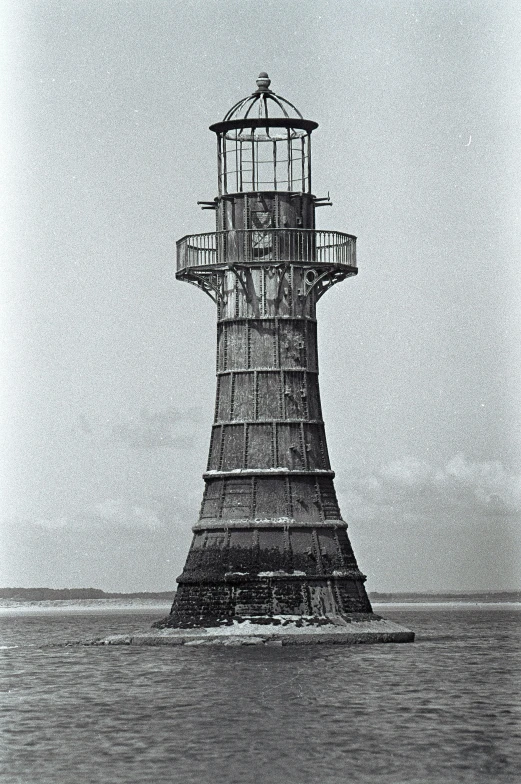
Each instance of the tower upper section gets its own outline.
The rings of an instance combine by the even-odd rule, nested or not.
[[[218,303],[220,318],[251,317],[255,315],[314,316],[315,303],[325,290],[338,281],[356,274],[355,237],[344,233],[316,230],[315,209],[329,202],[329,198],[318,198],[311,192],[311,135],[318,123],[304,119],[294,105],[271,90],[269,76],[263,72],[257,80],[257,90],[231,107],[222,121],[209,126],[217,136],[219,194],[213,201],[198,202],[206,209],[215,210],[215,232],[185,236],[177,242],[177,277],[200,287]]]
[[[212,125],[209,129],[216,133],[218,144],[218,175],[219,195],[264,191],[284,191],[294,193],[311,193],[311,132],[319,126],[316,122],[304,119],[296,107],[270,89],[271,79],[262,71],[257,80],[257,89],[232,107],[221,122]]]

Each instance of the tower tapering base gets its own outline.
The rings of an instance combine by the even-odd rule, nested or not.
[[[282,615],[324,618],[330,616],[373,612],[363,585],[365,578],[359,570],[347,536],[345,523],[340,520],[323,523],[265,527],[268,521],[250,521],[250,528],[244,520],[235,522],[234,527],[196,531],[183,573],[178,580],[179,586],[169,617],[157,625],[164,627],[188,628],[221,626],[237,619],[263,617],[267,619]]]
[[[246,521],[235,521],[235,527],[196,531],[184,571],[178,580],[179,585],[170,615],[152,625],[161,632],[132,637],[131,645],[219,644],[230,645],[273,644],[279,645],[390,643],[414,641],[414,632],[374,614],[363,584],[365,577],[359,570],[348,538],[345,523],[337,519],[329,524],[260,527],[267,522],[252,521],[249,530],[243,527]]]

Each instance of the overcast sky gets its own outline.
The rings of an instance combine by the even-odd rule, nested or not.
[[[5,231],[3,240],[4,430],[3,565],[0,586],[94,586],[109,590],[170,590],[182,568],[201,501],[214,398],[215,306],[201,291],[175,280],[175,240],[186,234],[213,230],[213,213],[200,211],[195,202],[216,196],[215,136],[207,128],[254,88],[259,70],[268,70],[274,88],[320,126],[313,136],[313,177],[316,196],[330,195],[335,206],[318,211],[319,226],[358,235],[359,275],[328,291],[318,307],[321,386],[327,435],[342,512],[369,590],[468,590],[521,588],[521,444],[520,439],[521,345],[520,208],[521,198],[521,6],[506,0],[285,0],[106,0],[102,2],[2,0],[1,7],[2,140]]]

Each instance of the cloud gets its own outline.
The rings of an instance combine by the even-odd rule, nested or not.
[[[128,418],[115,424],[112,428],[112,439],[135,449],[155,449],[163,447],[172,447],[182,449],[189,448],[192,444],[192,437],[191,433],[192,427],[188,427],[188,432],[183,432],[183,425],[194,423],[196,413],[193,409],[183,412],[171,408],[166,410],[153,412],[143,409],[137,417]]]
[[[143,505],[138,504],[119,498],[121,499],[108,499],[100,503],[94,504],[89,510],[88,516],[97,519],[100,523],[118,527],[137,529],[155,529],[163,526],[157,512]]]
[[[347,499],[350,512],[357,518],[366,520],[390,517],[399,512],[402,520],[430,517],[440,511],[462,516],[477,515],[488,517],[509,517],[521,514],[521,477],[505,468],[500,461],[478,462],[468,461],[463,454],[457,454],[442,468],[408,457],[381,466],[372,472],[359,472],[352,475],[340,491]]]
[[[440,479],[444,487],[460,494],[465,497],[471,497],[477,506],[492,513],[508,515],[521,513],[521,476],[509,472],[499,461],[476,463],[468,463],[462,454],[458,454],[447,465]]]
[[[192,534],[190,526],[187,521],[173,533],[169,525],[156,526],[148,508],[127,509],[125,505],[116,503],[103,503],[98,510],[99,518],[68,518],[62,528],[53,528],[54,522],[31,519],[10,519],[2,524],[0,555],[0,585],[10,586],[88,587],[92,586],[115,591],[151,590],[175,590],[175,578],[180,573],[188,551]]]
[[[152,502],[148,504],[140,503],[129,499],[113,498],[94,503],[73,514],[46,518],[35,518],[32,524],[38,528],[57,532],[62,531],[112,529],[153,530],[163,527],[161,511],[161,504]]]
[[[76,504],[66,512],[62,509],[57,509],[55,514],[44,517],[37,515],[20,518],[4,518],[5,524],[13,528],[31,528],[59,535],[69,532],[122,530],[151,531],[162,529],[178,532],[191,529],[191,525],[197,520],[200,503],[199,488],[192,492],[184,483],[181,488],[173,489],[168,493],[150,494],[131,493],[104,497],[100,496],[91,503]]]

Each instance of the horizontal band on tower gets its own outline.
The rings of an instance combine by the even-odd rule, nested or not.
[[[220,324],[248,322],[269,321],[281,321],[286,322],[290,321],[301,322],[303,321],[308,322],[317,323],[317,318],[306,314],[296,315],[286,315],[282,314],[265,316],[257,315],[258,314],[250,316],[246,315],[234,317],[226,316],[218,319],[217,323]]]
[[[281,365],[275,367],[273,366],[269,367],[263,366],[242,368],[238,367],[228,368],[224,370],[219,370],[216,372],[216,376],[222,376],[234,374],[243,374],[247,373],[251,374],[256,372],[269,373],[279,373],[284,372],[301,373],[305,372],[319,376],[319,371],[315,368],[310,369],[306,364],[298,365],[294,364],[285,366]]]
[[[246,424],[257,425],[284,424],[301,424],[324,425],[324,419],[308,419],[304,417],[296,418],[283,418],[279,416],[260,419],[243,418],[229,419],[216,419],[213,424],[213,426]]]
[[[192,532],[219,529],[224,530],[232,528],[237,529],[268,528],[280,528],[284,529],[293,528],[340,528],[347,529],[347,523],[341,519],[329,519],[314,521],[299,521],[293,518],[285,517],[280,517],[276,518],[254,518],[232,519],[214,518],[200,519],[192,528]]]
[[[322,469],[304,470],[299,469],[297,470],[281,467],[269,468],[244,469],[240,468],[227,471],[214,470],[208,471],[203,474],[203,479],[212,478],[234,477],[247,476],[262,476],[266,477],[277,476],[296,476],[300,475],[309,476],[326,476],[334,478],[335,472],[331,470]]]
[[[217,580],[211,576],[200,576],[182,575],[176,579],[176,583],[185,585],[194,584],[202,584],[213,585],[221,583],[245,583],[249,584],[257,582],[264,583],[268,580],[278,580],[286,582],[300,582],[305,585],[310,583],[317,584],[322,584],[332,581],[352,582],[356,581],[365,582],[367,578],[359,569],[342,569],[330,573],[311,576],[304,573],[288,573],[281,571],[267,571],[258,573],[238,572],[229,572],[224,574],[224,579]]]

